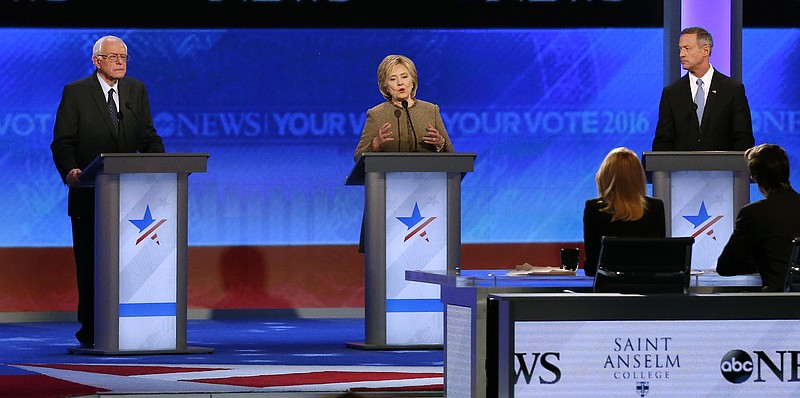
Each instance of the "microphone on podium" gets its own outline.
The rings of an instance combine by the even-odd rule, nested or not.
[[[398,134],[397,141],[397,147],[398,153],[400,150],[400,133],[399,135],[400,129],[400,119],[402,112],[398,109],[394,109],[394,114],[397,120],[397,130]]]
[[[141,120],[138,116],[136,112],[134,110],[131,103],[129,102],[125,102],[125,107],[132,113],[139,124],[142,130],[144,131],[145,135],[148,135],[148,132]],[[122,114],[120,111],[120,115]]]
[[[417,137],[413,124],[412,120],[411,120],[408,108],[408,101],[403,99],[402,103],[401,103],[406,112],[406,115],[408,119],[411,129],[413,136],[414,142],[414,146],[413,151],[417,153]]]
[[[139,123],[140,125],[142,124],[141,121],[136,113],[133,109],[132,104],[129,102],[125,102],[125,107],[129,110],[131,111],[135,118]],[[121,115],[121,112],[120,113]]]

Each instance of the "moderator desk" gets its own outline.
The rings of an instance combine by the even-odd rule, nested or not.
[[[435,271],[406,270],[406,280],[440,285],[440,298],[444,306],[445,397],[486,397],[487,385],[486,367],[487,339],[487,299],[490,294],[511,293],[560,293],[564,292],[589,293],[593,291],[593,277],[587,277],[580,268],[575,275],[545,275],[509,276],[506,270],[467,270]],[[758,291],[761,287],[760,278],[756,275],[733,277],[720,277],[712,269],[693,273],[690,284],[690,291],[701,293],[729,291]]]
[[[800,391],[800,345],[800,295],[796,293],[657,294],[651,295],[617,294],[536,294],[491,294],[488,305],[489,331],[487,373],[489,377],[487,395],[495,397],[568,397],[581,396],[606,397],[688,397],[796,397]]]

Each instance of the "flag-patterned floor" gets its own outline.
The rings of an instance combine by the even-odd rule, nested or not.
[[[152,393],[297,392],[394,391],[442,391],[443,385],[442,367],[350,366],[226,365],[114,365],[85,363],[87,364],[16,364],[10,365],[21,370],[20,374],[0,376],[0,397],[64,397],[103,393],[123,394]]]

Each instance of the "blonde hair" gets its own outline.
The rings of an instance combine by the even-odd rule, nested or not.
[[[387,55],[379,65],[377,71],[377,77],[379,89],[384,98],[388,100],[392,98],[391,97],[386,86],[386,81],[393,67],[397,65],[403,65],[409,72],[413,86],[411,90],[411,99],[415,98],[418,86],[418,76],[416,68],[413,62],[409,58],[402,55]]]
[[[612,214],[612,221],[634,221],[642,218],[646,209],[646,179],[644,170],[638,158],[634,152],[624,147],[618,147],[609,152],[602,163],[596,175],[596,182],[599,194],[605,204],[601,211]]]

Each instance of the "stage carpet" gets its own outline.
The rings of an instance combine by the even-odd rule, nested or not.
[[[347,348],[345,343],[364,340],[364,319],[332,319],[208,320],[189,321],[187,331],[188,345],[213,348],[215,353],[198,355],[96,356],[68,354],[67,349],[75,344],[73,334],[79,325],[70,322],[0,323],[0,397],[162,396],[172,394],[188,394],[192,397],[262,396],[325,397],[349,396],[384,397],[404,396],[427,397],[443,396],[443,353],[439,350],[422,350],[378,351]]]

